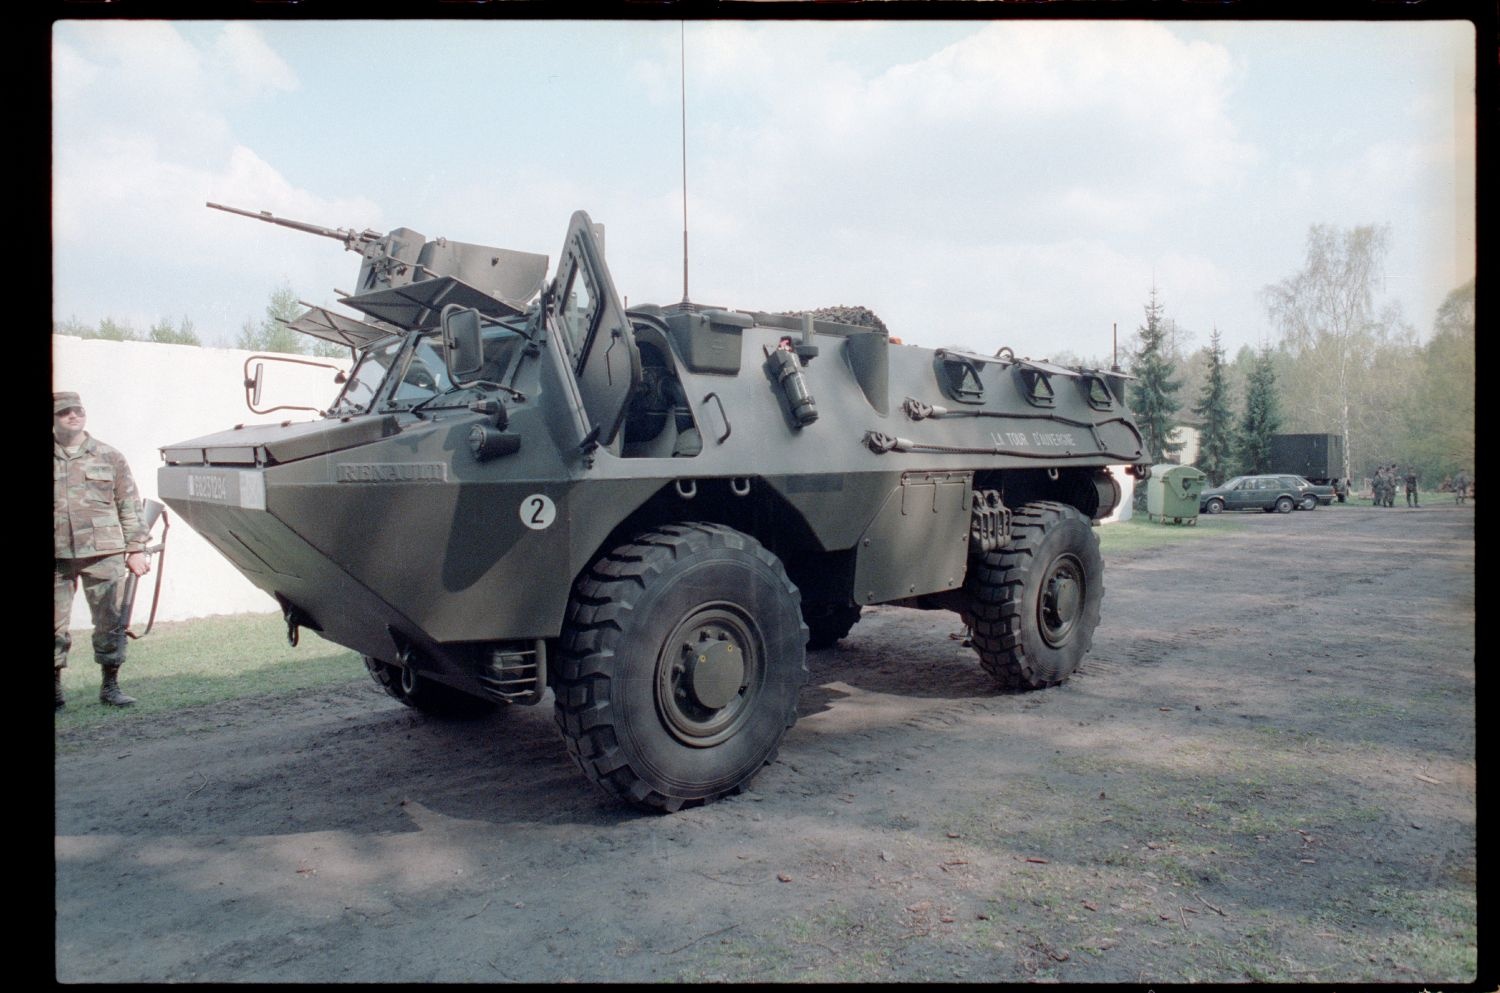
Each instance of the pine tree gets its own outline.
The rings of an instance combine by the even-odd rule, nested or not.
[[[1139,345],[1131,371],[1136,378],[1130,389],[1130,402],[1147,451],[1153,463],[1162,463],[1167,456],[1180,450],[1183,444],[1170,442],[1168,438],[1174,427],[1173,415],[1181,407],[1176,395],[1182,381],[1172,379],[1174,364],[1168,351],[1169,337],[1174,331],[1162,317],[1164,306],[1158,299],[1157,290],[1153,285],[1148,303],[1145,307],[1146,324],[1138,329]]]
[[[1191,409],[1202,418],[1199,451],[1196,466],[1207,474],[1211,485],[1218,485],[1228,477],[1234,455],[1235,435],[1232,412],[1229,407],[1229,392],[1220,333],[1216,329],[1212,332],[1208,358],[1207,377],[1202,390],[1199,404]]]
[[[1270,438],[1279,431],[1281,421],[1272,352],[1268,345],[1262,349],[1248,377],[1245,406],[1239,437],[1239,473],[1254,474],[1266,472],[1270,464]]]

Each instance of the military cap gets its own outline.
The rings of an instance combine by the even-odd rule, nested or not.
[[[83,407],[79,394],[75,392],[65,392],[54,392],[54,414],[59,413],[71,407]]]

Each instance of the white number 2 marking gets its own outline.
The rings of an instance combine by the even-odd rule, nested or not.
[[[552,500],[544,494],[532,494],[523,499],[519,508],[519,515],[522,522],[526,527],[535,530],[542,530],[548,528],[556,518],[556,508]]]

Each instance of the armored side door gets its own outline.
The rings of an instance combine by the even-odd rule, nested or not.
[[[628,403],[641,374],[638,348],[604,260],[599,234],[584,211],[573,214],[547,305],[547,321],[554,341],[561,343],[576,379],[589,428],[598,428],[598,444],[608,449],[617,450]]]

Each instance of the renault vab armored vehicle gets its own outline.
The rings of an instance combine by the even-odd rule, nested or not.
[[[575,212],[551,280],[546,256],[394,232],[336,230],[237,211],[337,239],[362,256],[356,290],[340,298],[360,319],[313,306],[291,326],[353,349],[354,363],[332,405],[307,422],[244,426],[164,447],[158,492],[174,510],[282,607],[292,641],[303,627],[361,654],[379,686],[406,705],[438,714],[538,702],[552,689],[556,723],[577,766],[608,793],[643,807],[670,811],[740,791],[776,755],[808,676],[806,653],[845,637],[865,606],[883,604],[954,611],[969,628],[979,662],[1006,690],[1044,688],[1066,679],[1090,646],[1103,594],[1102,561],[1091,523],[1111,514],[1122,494],[1107,465],[1148,472],[1119,372],[1069,368],[1013,356],[901,345],[881,328],[834,320],[859,309],[787,315],[693,304],[624,307],[605,261],[601,228]],[[245,382],[254,409],[263,367]]]

